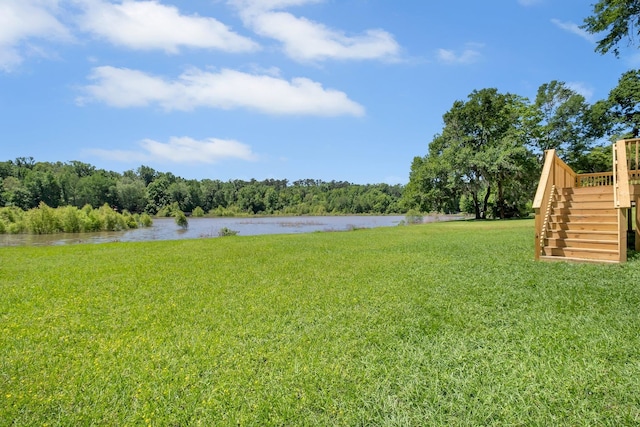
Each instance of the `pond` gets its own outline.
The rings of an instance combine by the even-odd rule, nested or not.
[[[305,233],[321,231],[344,231],[359,228],[370,228],[390,226],[396,226],[405,220],[405,216],[297,216],[295,217],[259,217],[237,218],[188,218],[188,229],[183,229],[176,224],[173,218],[156,218],[151,227],[115,232],[63,233],[47,235],[20,234],[14,235],[5,234],[0,236],[0,246],[32,246],[59,245],[83,243],[128,242],[162,240],[170,240],[217,237],[221,229],[226,228],[237,231],[239,236],[271,234],[284,234]],[[463,219],[463,216],[424,216],[424,222],[430,222]]]

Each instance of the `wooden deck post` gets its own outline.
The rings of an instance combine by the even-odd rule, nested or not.
[[[640,200],[640,196],[637,196],[635,202],[635,249],[636,251],[640,251],[640,204],[639,206]]]
[[[619,243],[619,262],[624,264],[627,260],[627,218],[629,209],[617,209],[618,215],[618,221]]]

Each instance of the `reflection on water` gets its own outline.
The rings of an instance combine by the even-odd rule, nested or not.
[[[314,216],[312,217],[274,217],[252,218],[189,218],[189,228],[183,229],[175,224],[174,218],[163,218],[155,219],[152,227],[115,232],[79,233],[64,233],[49,235],[33,235],[29,234],[9,235],[0,235],[0,246],[22,246],[59,245],[81,243],[101,243],[118,241],[125,242],[160,240],[172,240],[217,237],[220,230],[225,227],[238,232],[242,236],[252,235],[273,234],[306,233],[320,231],[343,231],[358,228],[371,228],[397,225],[404,220],[405,216]],[[461,219],[461,217],[429,217],[424,218],[424,222]]]

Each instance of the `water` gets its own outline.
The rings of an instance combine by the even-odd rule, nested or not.
[[[225,227],[238,232],[240,236],[272,234],[285,234],[306,233],[320,231],[344,231],[356,228],[370,228],[390,226],[396,226],[405,220],[405,216],[306,216],[302,217],[222,218],[189,218],[189,228],[183,229],[175,224],[174,218],[162,218],[154,219],[152,227],[114,232],[80,233],[63,233],[48,235],[33,235],[29,234],[9,235],[0,235],[0,246],[30,246],[59,245],[84,243],[126,242],[204,238],[218,237],[219,230]],[[451,216],[425,216],[424,222],[461,219],[463,217]]]

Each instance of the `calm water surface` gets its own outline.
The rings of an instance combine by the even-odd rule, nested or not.
[[[82,233],[64,233],[49,235],[0,235],[0,246],[27,246],[58,245],[82,243],[128,242],[162,240],[171,240],[218,237],[218,232],[225,227],[238,232],[240,236],[254,235],[306,233],[320,231],[342,231],[358,228],[369,228],[391,226],[396,226],[404,220],[405,216],[307,216],[301,217],[228,218],[189,218],[189,227],[185,230],[176,225],[173,218],[155,218],[152,227],[116,232]],[[424,216],[424,222],[461,219],[463,217],[449,216]]]

